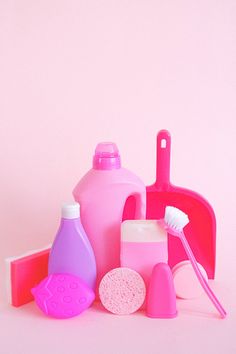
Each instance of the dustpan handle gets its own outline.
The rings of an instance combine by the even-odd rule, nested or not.
[[[170,166],[171,144],[171,137],[170,133],[166,130],[160,130],[157,136],[157,150],[156,171],[156,187],[160,189],[167,189],[170,184]]]

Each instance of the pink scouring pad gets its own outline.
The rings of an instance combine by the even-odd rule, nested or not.
[[[53,274],[47,277],[36,287],[32,289],[32,294],[34,295],[36,303],[38,306],[46,315],[57,318],[69,318],[78,315],[92,304],[95,298],[95,294],[81,279],[76,276],[68,274],[63,273],[61,274]]]
[[[99,295],[102,303],[105,308],[109,311],[115,314],[121,315],[125,315],[130,314],[138,310],[142,305],[145,299],[146,291],[145,284],[141,276],[135,271],[124,267],[116,268],[107,273],[103,278],[100,283],[99,288]]]
[[[49,246],[44,249],[28,251],[28,252],[18,257],[13,257],[5,259],[6,265],[7,284],[8,298],[8,302],[13,306],[18,307],[23,305],[34,300],[30,289],[33,287],[45,278],[48,274],[48,263],[50,248]]]

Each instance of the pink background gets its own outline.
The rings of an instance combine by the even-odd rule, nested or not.
[[[193,189],[204,195],[214,207],[218,221],[217,246],[217,273],[214,288],[231,315],[223,322],[214,318],[214,310],[205,297],[191,302],[178,302],[179,317],[172,321],[149,320],[140,313],[126,317],[117,317],[93,308],[80,317],[67,321],[48,320],[40,314],[33,303],[16,310],[7,306],[1,289],[0,315],[1,343],[0,351],[5,354],[70,353],[135,353],[235,353],[236,297],[235,257],[236,239],[235,204],[236,118],[236,2],[232,0],[83,0],[41,0],[1,0],[0,5],[0,157],[1,164],[0,243],[1,270],[4,257],[19,254],[33,248],[41,247],[52,241],[58,226],[61,202],[71,199],[71,190],[84,173],[90,168],[93,151],[97,142],[105,140],[115,141],[120,149],[123,165],[134,171],[149,185],[155,178],[155,142],[157,130],[168,128],[172,135],[172,181],[176,184]],[[1,281],[5,277],[2,270]]]

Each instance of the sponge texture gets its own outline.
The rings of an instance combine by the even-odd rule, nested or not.
[[[142,305],[145,299],[146,291],[145,284],[141,276],[135,271],[124,267],[116,268],[107,273],[103,278],[99,286],[99,295],[102,303],[105,308],[109,311],[115,314],[123,315],[130,314],[138,310]]]

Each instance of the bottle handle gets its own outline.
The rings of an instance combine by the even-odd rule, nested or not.
[[[136,201],[135,212],[135,218],[136,220],[141,219],[145,219],[146,217],[146,192],[144,192],[139,194],[137,193],[132,196],[134,196]]]
[[[170,183],[170,166],[171,144],[171,137],[170,133],[166,130],[160,130],[157,136],[157,151],[156,172],[156,187],[161,189],[168,188],[168,187]]]

